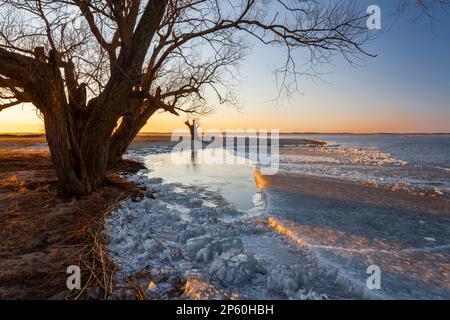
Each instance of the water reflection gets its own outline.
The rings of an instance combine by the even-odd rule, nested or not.
[[[256,192],[256,188],[252,174],[252,170],[253,166],[244,159],[230,153],[223,149],[196,149],[192,151],[183,151],[149,155],[145,157],[145,164],[151,171],[148,176],[157,178],[164,177],[164,182],[171,183],[178,183],[206,188],[219,193],[228,201],[241,210],[247,210],[253,208],[253,197]],[[214,160],[222,154],[235,160],[224,164],[219,164]]]

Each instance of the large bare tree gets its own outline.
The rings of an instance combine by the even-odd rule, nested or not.
[[[88,194],[102,183],[108,163],[118,160],[150,117],[159,110],[178,115],[182,113],[193,114],[207,113],[212,103],[234,103],[232,92],[236,71],[254,41],[279,48],[280,55],[272,59],[281,63],[276,72],[281,91],[288,92],[296,89],[298,74],[305,71],[293,57],[294,50],[301,50],[311,65],[328,61],[332,55],[340,54],[351,60],[356,56],[365,53],[361,47],[370,35],[366,27],[366,11],[355,1],[309,0],[147,0],[0,0],[0,110],[22,103],[32,103],[44,117],[46,135],[53,162],[64,193],[77,196]]]

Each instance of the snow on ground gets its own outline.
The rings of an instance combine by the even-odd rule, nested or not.
[[[321,299],[328,298],[335,299],[356,297],[348,289],[335,283],[339,273],[328,268],[323,268],[312,253],[268,226],[262,194],[258,194],[254,197],[255,207],[247,211],[239,211],[219,194],[203,188],[173,183],[163,183],[162,179],[148,177],[147,172],[142,171],[135,175],[128,176],[128,179],[155,193],[155,199],[145,198],[125,201],[118,210],[111,214],[106,222],[106,231],[110,239],[109,250],[121,270],[117,275],[119,280],[125,276],[130,276],[145,272],[149,276],[139,283],[146,288],[146,293],[149,298],[167,299],[219,299]]]

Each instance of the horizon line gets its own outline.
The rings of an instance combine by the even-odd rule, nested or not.
[[[279,132],[284,135],[289,134],[303,134],[307,135],[311,134],[332,135],[390,135],[445,135],[450,134],[450,130],[449,132],[375,132],[377,131],[371,132],[324,132],[316,131],[318,132],[310,131],[303,132],[301,131],[289,131],[287,132]],[[0,132],[0,136],[44,136],[46,132],[35,132],[31,131],[29,132],[23,131],[25,132]],[[145,132],[139,132],[137,136],[141,135],[152,134],[169,135],[173,132],[165,131],[147,131]],[[244,128],[243,131],[238,131],[235,133],[245,133]],[[221,130],[220,133],[226,133],[225,131]]]

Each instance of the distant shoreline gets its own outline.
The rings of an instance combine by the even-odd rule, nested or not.
[[[384,132],[362,133],[350,133],[346,132],[340,133],[313,132],[280,132],[280,135],[450,135],[450,132],[423,133],[418,132],[416,133],[395,133]],[[164,135],[170,135],[173,133],[169,132],[142,132],[137,135],[139,136],[154,135],[166,136]],[[237,132],[240,133],[245,133],[245,131],[243,132]]]
[[[450,132],[423,133],[418,132],[416,133],[394,133],[384,132],[362,133],[351,133],[347,132],[337,133],[315,132],[280,132],[280,135],[286,136],[287,135],[328,135],[332,136],[337,135],[362,136],[377,135],[410,135],[408,136],[417,135],[450,135]],[[38,138],[45,137],[45,133],[26,133],[28,132],[20,133],[0,133],[0,138]],[[173,135],[171,132],[142,132],[137,135],[137,138],[141,137],[156,136],[164,137]],[[246,133],[244,132],[238,132],[241,133]]]
[[[0,133],[0,138],[36,138],[45,137],[45,133]]]

